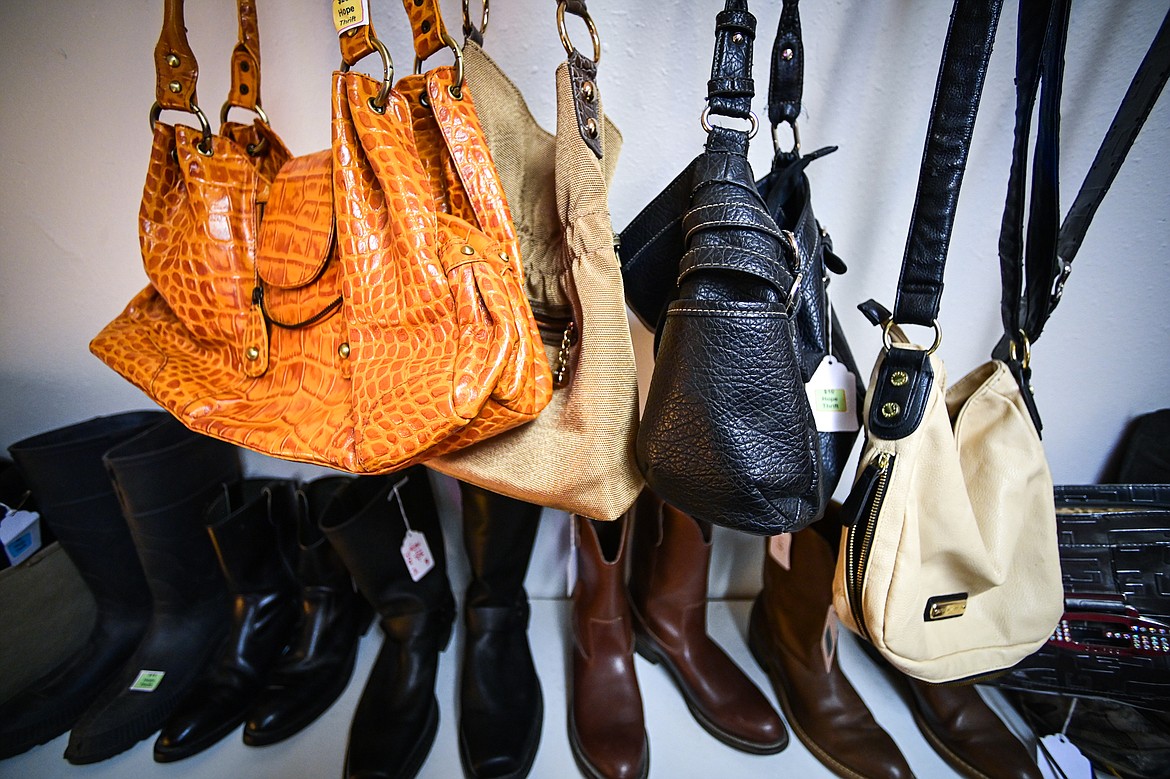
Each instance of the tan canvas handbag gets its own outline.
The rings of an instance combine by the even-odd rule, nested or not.
[[[856,481],[843,512],[846,522],[834,582],[834,606],[844,625],[871,642],[890,663],[908,675],[934,683],[983,676],[1011,666],[1043,645],[1061,616],[1063,595],[1058,555],[1052,480],[1029,401],[1007,361],[990,360],[948,388],[943,360],[935,353],[942,339],[937,323],[947,245],[1000,3],[958,0],[947,40],[894,314],[869,301],[861,308],[874,323],[884,325],[884,349],[873,370],[863,412],[867,437]],[[935,327],[935,340],[928,349],[912,345],[896,322]]]
[[[544,131],[532,116],[519,90],[473,39],[464,44],[465,79],[475,95],[479,118],[512,212],[519,239],[528,297],[544,341],[555,384],[551,402],[533,422],[468,448],[427,462],[435,470],[514,498],[599,519],[617,519],[632,504],[644,483],[633,458],[638,402],[635,364],[606,195],[622,138],[602,112],[595,65],[601,53],[594,25],[581,3],[577,3],[593,36],[593,60],[579,53],[564,32],[565,3],[559,3],[558,21],[569,57],[556,70],[557,135]]]

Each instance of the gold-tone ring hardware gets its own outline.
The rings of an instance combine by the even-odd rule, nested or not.
[[[580,91],[584,100],[590,103],[594,102],[596,95],[596,88],[592,81],[587,80],[582,83]]]
[[[254,106],[243,106],[231,103],[229,99],[221,106],[220,115],[220,120],[221,124],[226,123],[231,107],[237,107],[246,110],[250,110],[254,112],[261,121],[266,125],[270,125],[268,116],[259,103]]]
[[[888,352],[893,346],[891,338],[891,330],[896,325],[892,317],[883,324],[883,348]],[[942,338],[942,330],[937,320],[934,320],[931,325],[934,330],[935,335],[932,345],[926,350],[928,355],[934,353],[941,344]]]
[[[899,370],[892,373],[890,377],[890,382],[892,386],[899,387],[906,385],[909,380],[908,374],[904,371]]]
[[[470,0],[462,0],[462,9],[463,33],[466,39],[475,28],[470,19]],[[482,37],[486,32],[489,16],[489,0],[482,0],[482,7],[480,24],[478,30],[479,35]]]
[[[172,67],[177,67],[180,63],[180,59],[176,54],[172,53],[167,53],[165,60],[168,65]]]
[[[710,106],[706,106],[703,110],[700,116],[700,123],[703,129],[709,134],[712,130],[712,126],[709,122]],[[759,127],[759,122],[754,112],[751,112],[748,118],[750,122],[750,128],[748,132],[748,139],[754,138],[758,131]]]
[[[786,124],[790,127],[792,136],[792,147],[785,153],[799,157],[801,144],[798,126],[795,120],[787,120],[782,124]],[[779,125],[772,125],[772,136],[775,153],[781,153],[781,146],[778,131]]]
[[[342,342],[339,346],[337,351],[339,356],[343,359],[348,359],[350,355],[351,351],[350,345],[346,342]]]
[[[202,155],[208,157],[213,156],[212,133],[207,117],[197,104],[192,103],[188,110],[198,118],[201,127],[202,139],[196,146],[197,151]],[[149,122],[152,132],[161,115],[162,106],[156,101],[152,106],[149,113]]]
[[[1021,368],[1025,370],[1029,368],[1031,356],[1030,341],[1026,333],[1022,329],[1018,331],[1022,342],[1022,359],[1020,363]],[[1017,345],[1015,340],[1009,341],[1009,355],[1012,362],[1017,362]]]
[[[464,64],[462,48],[449,33],[443,30],[442,42],[451,49],[454,55],[455,83],[448,86],[448,93],[456,100],[462,100],[462,89],[464,82]],[[414,75],[422,74],[423,59],[416,57],[414,61]]]
[[[466,245],[461,248],[461,252],[465,255],[474,255],[475,253],[474,248],[468,245]]]
[[[387,105],[394,74],[393,62],[387,47],[375,36],[371,35],[370,39],[382,61],[384,72],[382,86],[377,96],[370,99],[369,104],[372,110],[380,114],[384,113]],[[351,66],[343,61],[339,70],[344,73],[349,71]]]
[[[568,34],[565,22],[565,14],[567,3],[562,0],[557,4],[557,25],[561,41],[567,55],[572,56],[575,51],[579,53]],[[595,65],[600,62],[601,52],[601,44],[596,25],[587,11],[583,14],[577,14],[586,24],[591,40],[593,51],[592,61]]]
[[[899,404],[895,402],[887,402],[881,406],[881,413],[884,418],[890,419],[896,417],[901,413],[901,408]]]
[[[246,349],[245,354],[246,359],[253,362],[259,359],[260,355],[260,351],[256,346],[251,346]]]
[[[588,117],[584,124],[585,131],[590,138],[597,138],[598,134],[598,128],[596,120],[592,117]]]

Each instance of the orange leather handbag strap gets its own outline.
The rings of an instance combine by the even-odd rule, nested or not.
[[[161,34],[155,49],[156,83],[156,101],[161,109],[192,112],[198,105],[196,90],[198,71],[198,64],[187,38],[183,0],[164,0],[164,14]],[[254,0],[237,0],[239,41],[232,54],[231,71],[232,84],[224,110],[225,115],[228,105],[260,112],[260,58],[258,22]]]
[[[377,38],[371,21],[363,25],[350,30],[340,35],[340,47],[343,69],[347,69],[366,56],[377,51],[380,44]]]
[[[452,45],[452,41],[444,26],[438,0],[402,0],[412,27],[416,57],[421,63],[439,51]]]

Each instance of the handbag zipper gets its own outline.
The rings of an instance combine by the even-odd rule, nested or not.
[[[845,569],[847,597],[854,620],[862,637],[869,640],[869,632],[865,622],[862,604],[862,592],[867,565],[879,514],[892,470],[894,455],[883,452],[866,467],[843,508],[848,527],[845,550]]]

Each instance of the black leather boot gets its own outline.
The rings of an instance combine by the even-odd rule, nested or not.
[[[454,615],[454,601],[447,578],[442,533],[426,469],[420,465],[388,476],[359,478],[339,491],[322,516],[321,528],[351,572],[358,587],[378,612],[385,639],[359,701],[351,726],[343,776],[349,779],[408,779],[417,775],[429,752],[438,728],[439,710],[434,688],[439,653],[448,644]],[[432,566],[415,565],[415,581],[403,555],[404,542],[409,551],[419,552],[416,536],[407,537],[407,526],[425,539]]]
[[[288,650],[268,676],[265,687],[252,707],[244,728],[243,741],[250,746],[268,745],[287,739],[309,725],[334,703],[347,686],[352,675],[360,637],[368,630],[373,614],[370,604],[355,590],[350,572],[317,526],[323,510],[338,489],[353,480],[346,477],[323,477],[304,485],[298,492],[297,547],[295,553],[295,572],[300,591],[301,616]]]
[[[158,730],[197,680],[227,634],[232,619],[224,580],[203,522],[204,511],[225,485],[240,480],[239,452],[234,446],[192,432],[169,416],[164,421],[106,453],[104,460],[114,482],[152,598],[153,614],[140,644],[72,729],[65,756],[72,764],[94,763],[120,753]]]
[[[542,695],[527,636],[530,606],[523,585],[538,527],[541,507],[513,499],[461,482],[463,509],[463,538],[472,574],[464,599],[465,635],[459,691],[460,708],[459,739],[460,757],[466,775],[475,779],[520,779],[528,774],[537,751],[543,718]]]
[[[137,647],[151,615],[151,595],[129,531],[101,456],[111,447],[134,436],[167,417],[163,412],[133,412],[93,419],[29,438],[11,445],[10,450],[38,504],[43,522],[52,529],[96,601],[96,622],[84,646],[59,666],[0,707],[0,759],[10,757],[50,740],[69,730]]]
[[[154,745],[154,759],[159,762],[173,762],[199,753],[224,737],[241,725],[264,686],[266,676],[288,644],[299,612],[297,593],[289,563],[296,511],[293,482],[249,480],[225,489],[209,508],[205,520],[233,601],[232,626],[228,641],[208,672],[190,692],[167,721]]]

